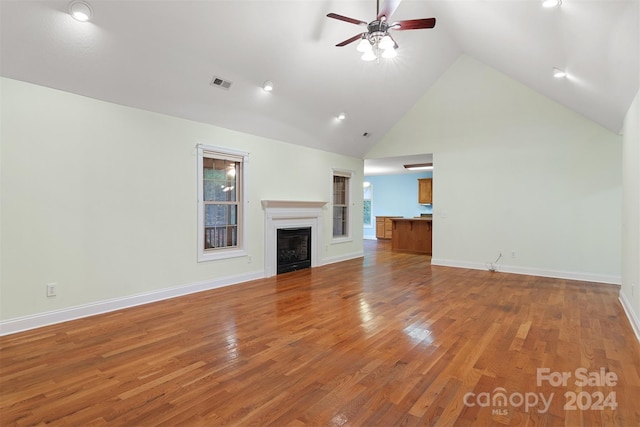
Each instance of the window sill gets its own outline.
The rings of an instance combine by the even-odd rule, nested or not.
[[[203,262],[234,258],[237,258],[247,256],[246,250],[240,249],[236,249],[232,250],[224,250],[212,252],[200,253],[198,255],[198,262]]]
[[[354,240],[350,237],[341,237],[339,238],[332,238],[331,244],[338,244],[351,242]]]

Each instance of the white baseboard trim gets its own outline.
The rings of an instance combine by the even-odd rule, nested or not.
[[[32,315],[6,320],[0,322],[0,336],[2,336],[59,323],[141,305],[194,293],[254,280],[264,277],[264,271],[256,271],[235,276],[231,276],[158,290],[129,296],[111,299]]]
[[[322,259],[322,265],[332,264],[335,263],[363,257],[364,256],[364,252],[362,251],[358,251],[360,252],[356,252]]]
[[[496,266],[498,272],[537,276],[544,277],[591,282],[621,285],[622,281],[621,276],[615,276],[594,274],[578,272],[571,272],[556,270],[551,270],[504,265],[501,264]],[[442,266],[473,269],[480,270],[488,270],[486,263],[481,263],[432,258],[431,264],[435,266]]]
[[[628,319],[631,325],[637,339],[640,343],[640,320],[637,315],[634,311],[630,302],[627,298],[625,294],[621,290],[619,296],[619,300]]]

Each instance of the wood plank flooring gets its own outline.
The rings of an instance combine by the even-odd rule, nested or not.
[[[203,426],[222,425],[255,426],[396,426],[433,425],[640,426],[640,347],[620,306],[617,286],[430,266],[428,256],[391,252],[388,242],[365,241],[365,258],[296,272],[16,334],[0,338],[0,426],[24,425]],[[557,382],[563,373],[570,375],[565,384]],[[586,376],[592,383],[579,383]]]

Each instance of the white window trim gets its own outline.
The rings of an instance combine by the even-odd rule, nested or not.
[[[368,225],[364,224],[364,217],[363,220],[363,227],[366,229],[371,229],[375,228],[375,218],[373,214],[373,188],[373,184],[369,182],[371,190],[370,189],[372,197],[369,199],[365,199],[363,195],[363,207],[366,200],[370,200],[371,202],[370,220],[370,224]]]
[[[197,151],[197,218],[198,231],[197,236],[197,262],[203,262],[247,256],[247,240],[248,230],[247,223],[248,205],[247,188],[249,161],[249,153],[241,151],[220,147],[202,144],[196,145]],[[239,203],[242,210],[238,224],[239,228],[238,247],[226,249],[219,249],[215,251],[205,251],[204,246],[204,211],[203,188],[203,155],[206,153],[212,153],[237,157],[242,157],[241,199]]]
[[[331,206],[331,243],[338,243],[353,242],[353,210],[354,206],[353,197],[353,177],[355,172],[351,170],[336,168],[332,168],[331,181],[331,190],[330,194]],[[348,183],[348,211],[347,236],[339,237],[333,237],[333,208],[334,204],[333,195],[333,176],[343,176],[349,178]]]

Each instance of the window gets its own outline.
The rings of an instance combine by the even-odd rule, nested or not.
[[[199,145],[198,150],[198,261],[205,261],[246,255],[244,241],[246,230],[244,226],[244,179],[248,154],[221,148]]]
[[[372,205],[372,196],[373,188],[371,182],[363,182],[363,220],[365,228],[373,228]]]
[[[349,238],[351,229],[350,224],[350,208],[349,208],[351,196],[351,178],[352,172],[348,171],[341,171],[333,169],[333,194],[332,201],[333,213],[332,217],[333,223],[333,239]]]

